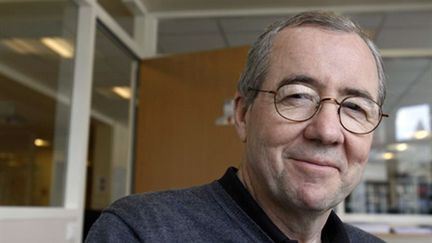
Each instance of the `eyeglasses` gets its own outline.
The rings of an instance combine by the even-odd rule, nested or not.
[[[321,98],[315,90],[305,85],[297,84],[288,84],[280,87],[275,91],[250,88],[247,90],[251,91],[268,93],[274,95],[274,103],[277,113],[282,117],[290,121],[301,122],[311,119],[316,114],[320,108],[322,103],[328,101],[334,101],[338,106],[338,114],[341,125],[348,131],[355,134],[367,134],[375,130],[381,121],[382,117],[388,117],[388,114],[382,113],[381,105],[369,98],[357,96],[348,96],[339,102],[334,98]]]

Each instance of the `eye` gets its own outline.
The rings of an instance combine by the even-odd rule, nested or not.
[[[294,94],[293,94],[289,96],[285,97],[287,98],[298,99],[307,99],[311,100],[314,98],[310,96],[312,95],[305,93],[296,93]]]
[[[347,108],[353,111],[364,112],[364,109],[359,105],[355,103],[351,102],[345,102],[342,104],[344,108]]]
[[[316,103],[319,98],[319,97],[316,92],[312,89],[303,85],[294,84],[290,85],[287,85],[283,86],[278,90],[277,94],[277,98],[276,100],[278,104],[286,106],[299,106],[308,105],[314,103]]]
[[[314,103],[315,98],[311,95],[307,93],[295,93],[293,94],[292,94],[281,97],[280,98],[278,101],[279,104],[287,106],[301,106],[309,104]]]
[[[350,117],[356,120],[366,120],[370,117],[371,109],[370,107],[369,109],[365,102],[360,102],[359,99],[354,98],[349,100],[344,101],[341,105],[342,111],[344,113]]]

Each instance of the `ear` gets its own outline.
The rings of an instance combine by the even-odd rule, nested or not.
[[[247,112],[248,110],[246,106],[245,100],[246,99],[237,92],[235,96],[234,103],[234,120],[237,133],[242,142],[246,142],[247,138]]]

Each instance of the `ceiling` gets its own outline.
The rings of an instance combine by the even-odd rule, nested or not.
[[[219,48],[232,47],[251,44],[258,35],[271,23],[276,20],[288,16],[286,15],[273,15],[271,16],[253,16],[196,18],[164,19],[160,21],[158,41],[158,52],[163,54],[198,51]],[[387,49],[402,48],[432,48],[432,11],[411,11],[409,12],[393,12],[353,13],[347,14],[350,16],[370,33],[379,47]]]

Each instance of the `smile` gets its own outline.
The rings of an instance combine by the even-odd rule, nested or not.
[[[295,165],[299,167],[302,170],[310,171],[314,172],[325,173],[334,172],[335,170],[339,172],[340,170],[338,167],[330,163],[317,161],[312,160],[298,159],[291,159],[293,160]]]

